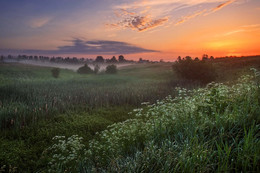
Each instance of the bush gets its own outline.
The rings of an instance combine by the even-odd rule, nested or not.
[[[117,66],[115,65],[108,65],[106,68],[106,73],[111,74],[116,74],[117,72]]]
[[[81,67],[76,71],[80,74],[93,74],[94,72],[86,63],[84,66]]]
[[[53,68],[51,71],[52,75],[54,78],[58,78],[59,77],[60,69],[58,68]]]
[[[180,77],[184,79],[201,82],[202,84],[206,84],[215,80],[217,76],[215,69],[211,62],[206,61],[204,60],[200,61],[199,59],[192,60],[190,56],[189,58],[188,56],[184,59],[179,58],[173,65],[173,71]]]

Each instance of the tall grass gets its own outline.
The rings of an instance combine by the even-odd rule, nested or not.
[[[249,75],[241,77],[237,84],[232,86],[227,86],[220,83],[211,83],[206,88],[190,91],[178,88],[179,96],[175,98],[168,97],[161,101],[133,111],[137,118],[127,120],[123,122],[111,125],[107,130],[97,134],[96,138],[90,141],[85,154],[85,161],[75,165],[69,169],[84,172],[242,172],[259,172],[260,150],[259,132],[260,128],[260,120],[259,116],[260,110],[260,105],[259,82],[255,81],[260,77],[259,72],[256,71],[255,76]]]
[[[141,103],[147,101],[153,102],[166,96],[172,92],[169,82],[163,78],[159,80],[153,78],[149,79],[145,79],[135,76],[128,76],[123,74],[113,75],[79,75],[73,72],[61,71],[61,77],[58,79],[52,79],[51,76],[50,69],[43,68],[38,71],[42,71],[41,74],[34,69],[29,67],[29,71],[33,70],[31,75],[27,70],[20,67],[21,72],[17,71],[17,68],[13,67],[2,71],[5,73],[4,77],[8,80],[12,79],[14,80],[0,86],[0,129],[14,128],[12,127],[22,128],[28,124],[35,123],[43,119],[48,119],[52,116],[70,111],[86,111],[97,108],[128,105],[137,106]],[[69,75],[73,74],[72,77],[62,77],[63,72]],[[21,74],[21,77],[12,76],[13,73]],[[44,80],[39,80],[41,76],[46,77]],[[49,74],[49,78],[48,78],[44,72]],[[152,73],[150,69],[151,74],[156,73],[156,71]]]

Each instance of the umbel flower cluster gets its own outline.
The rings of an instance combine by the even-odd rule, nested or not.
[[[48,148],[44,151],[44,154],[49,154],[51,155],[51,159],[49,162],[48,168],[48,172],[64,172],[62,171],[69,172],[74,171],[78,168],[75,167],[80,160],[82,159],[81,156],[82,156],[81,152],[84,151],[85,145],[81,143],[83,138],[78,136],[79,135],[74,135],[70,137],[69,136],[66,140],[65,136],[57,136],[53,137],[54,145]]]

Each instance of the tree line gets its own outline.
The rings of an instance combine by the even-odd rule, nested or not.
[[[0,58],[0,62],[5,60],[18,61],[30,60],[31,61],[50,62],[58,63],[75,64],[95,63],[109,63],[113,64],[118,63],[152,63],[165,62],[162,60],[158,61],[154,61],[141,58],[137,61],[125,59],[126,58],[122,55],[119,55],[117,59],[116,56],[112,56],[112,58],[105,58],[102,56],[98,56],[94,59],[90,58],[86,58],[68,57],[59,57],[61,56],[55,57],[43,56],[39,56],[33,55],[35,56],[29,55],[17,55],[19,56],[7,55],[8,56],[1,55]]]
[[[8,60],[21,61],[25,60],[38,61],[45,62],[64,63],[72,64],[93,63],[132,63],[136,62],[132,60],[127,60],[123,55],[119,55],[117,59],[114,55],[112,58],[108,59],[103,58],[103,56],[97,56],[96,59],[86,58],[69,57],[63,58],[65,57],[57,57],[39,56],[34,55],[36,56],[29,55],[31,56],[26,55],[22,55],[14,56],[10,55],[6,56],[1,55],[0,57],[0,61]]]
[[[189,56],[187,56],[184,58],[178,57],[177,61],[174,62],[172,66],[173,71],[175,72],[177,76],[183,79],[189,80],[192,81],[197,81],[203,84],[206,84],[215,80],[217,77],[216,69],[212,62],[213,62],[214,58],[212,55],[209,59],[208,55],[204,54],[201,60],[198,58],[193,59]]]

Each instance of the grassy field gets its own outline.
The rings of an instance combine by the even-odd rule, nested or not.
[[[164,67],[154,65],[143,68],[142,66],[132,68],[130,67],[121,71],[118,75],[80,75],[74,72],[67,70],[62,70],[59,79],[53,78],[50,74],[50,69],[46,68],[32,67],[24,65],[12,65],[6,64],[1,66],[1,81],[1,90],[0,94],[1,100],[1,110],[0,114],[1,128],[6,128],[13,126],[21,127],[39,120],[43,118],[48,118],[54,114],[63,113],[69,111],[89,110],[96,108],[127,105],[136,106],[143,102],[148,101],[154,102],[158,99],[163,98],[170,93],[169,82],[172,73],[169,65]]]
[[[154,103],[155,101],[173,93],[174,88],[171,84],[172,72],[170,64],[158,65],[138,65],[126,67],[114,75],[101,74],[97,75],[81,75],[69,70],[62,69],[60,73],[60,77],[56,79],[52,77],[50,68],[18,64],[0,64],[0,110],[1,134],[0,161],[1,165],[12,165],[22,170],[35,171],[47,163],[39,161],[43,151],[51,141],[52,137],[56,135],[61,135],[70,136],[74,134],[78,134],[84,137],[85,142],[92,138],[95,132],[103,130],[109,125],[131,118],[133,116],[128,114],[133,108],[140,107],[142,102],[149,102]]]
[[[218,75],[216,82],[229,82],[228,86],[220,84],[190,92],[184,90],[176,89],[176,87],[184,87],[189,89],[205,87],[197,82],[185,80],[177,77],[173,72],[171,63],[149,64],[137,64],[120,69],[117,75],[100,74],[96,75],[81,75],[69,70],[62,69],[59,78],[53,78],[51,74],[51,68],[17,64],[0,64],[0,163],[0,168],[5,171],[10,168],[18,172],[48,172],[63,172],[67,170],[71,172],[100,172],[104,171],[113,172],[169,171],[173,166],[175,171],[197,172],[226,171],[254,171],[259,170],[255,163],[259,161],[259,157],[254,154],[259,151],[259,104],[259,85],[253,77],[249,77],[243,81],[236,81],[242,74],[254,74],[249,70],[252,66],[258,68],[258,58],[252,63],[247,64],[236,61],[216,61],[215,65]],[[220,155],[226,155],[228,151],[233,154],[229,158]],[[246,157],[246,161],[242,153],[250,152]],[[236,159],[234,163],[230,163],[232,159]],[[216,166],[221,162],[221,167]],[[250,89],[246,92],[246,86]],[[168,99],[162,100],[169,95]],[[239,167],[240,163],[245,165]],[[242,141],[247,140],[248,144]],[[239,91],[241,95],[235,93]],[[171,156],[176,153],[176,157]]]
[[[179,96],[174,98],[170,97],[142,109],[138,109],[133,112],[135,118],[111,126],[106,130],[98,134],[96,139],[91,140],[83,158],[85,159],[80,167],[70,167],[67,163],[66,168],[70,170],[83,170],[87,172],[95,171],[100,172],[259,172],[260,150],[260,119],[259,115],[260,111],[260,72],[256,72],[255,75],[247,75],[240,78],[235,85],[229,86],[223,84],[213,83],[205,88],[191,91],[184,89],[179,89]],[[52,157],[53,163],[65,163],[59,158]],[[56,150],[62,146],[57,145],[51,148]],[[60,140],[68,143],[64,138]],[[60,156],[65,155],[61,151]]]

